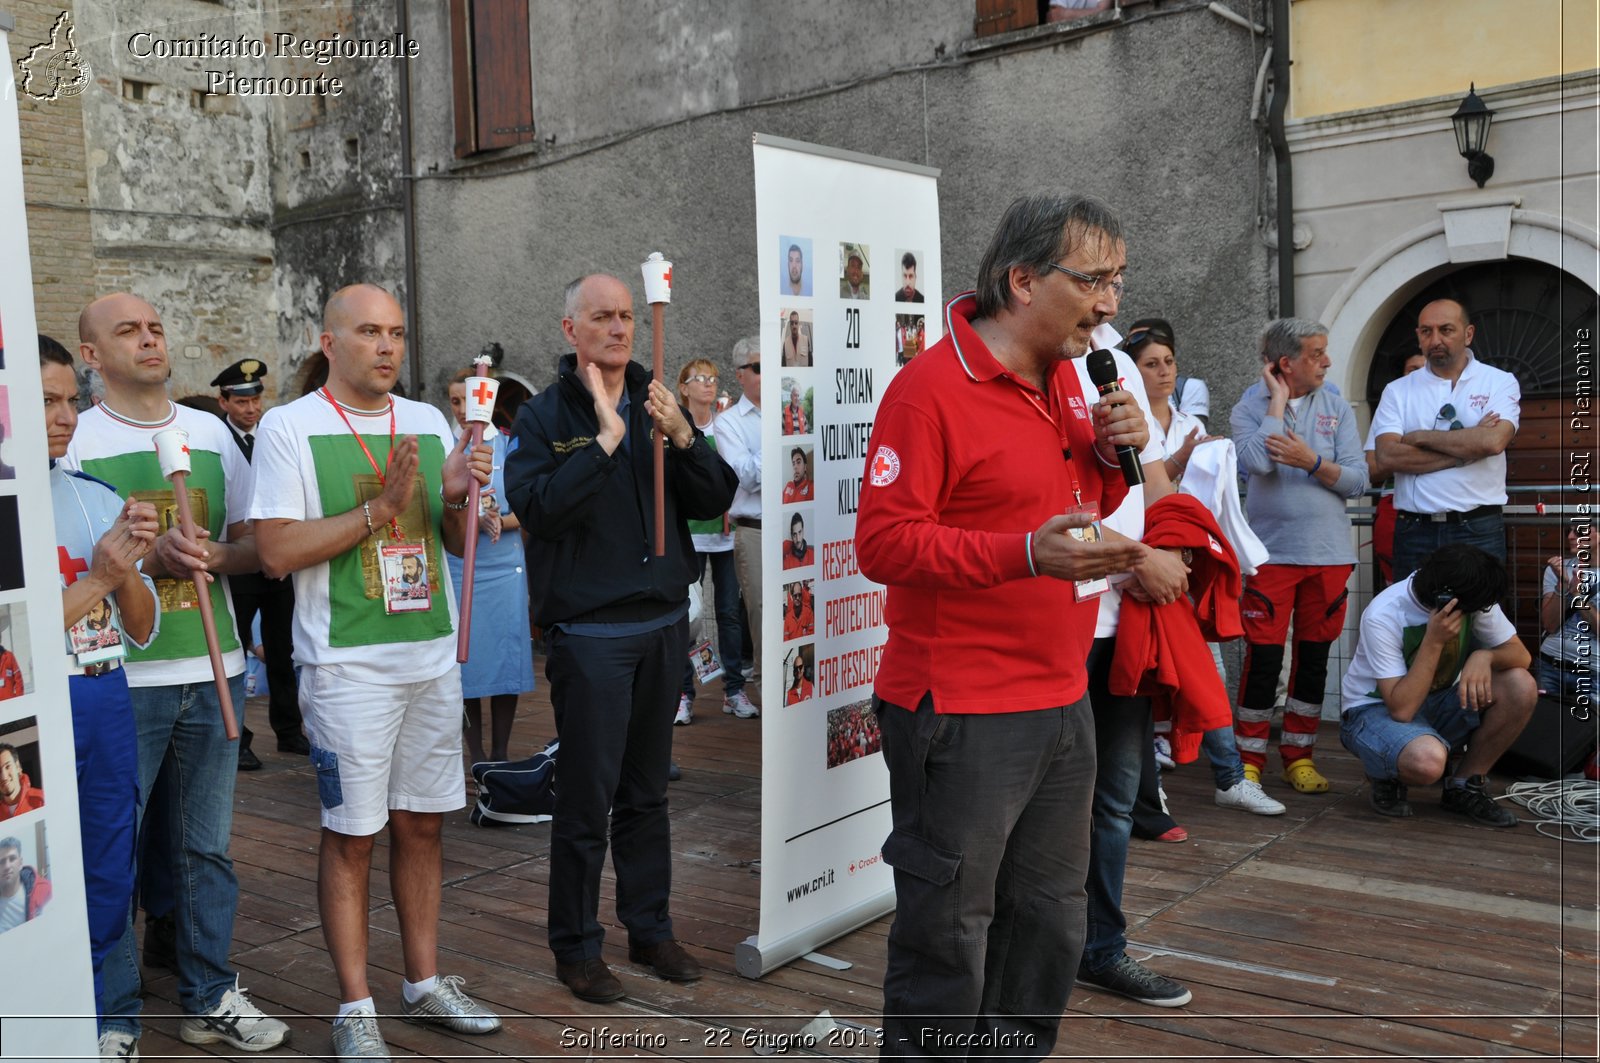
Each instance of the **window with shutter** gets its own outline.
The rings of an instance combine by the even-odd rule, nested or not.
[[[450,10],[456,157],[464,157],[481,152],[534,141],[534,126],[528,3],[524,0],[450,0]]]
[[[1040,21],[1040,0],[977,0],[974,30],[978,37],[989,36],[1038,25]]]

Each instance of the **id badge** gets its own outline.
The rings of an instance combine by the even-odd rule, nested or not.
[[[385,610],[388,615],[431,609],[431,573],[428,567],[425,545],[421,542],[401,541],[380,543],[377,548],[383,581]]]
[[[70,651],[81,668],[126,658],[128,650],[120,621],[120,613],[113,598],[106,597],[93,604],[86,615],[68,629]]]
[[[1068,528],[1068,534],[1083,543],[1104,541],[1097,503],[1090,502],[1068,507],[1065,511],[1066,515],[1071,516],[1087,517],[1091,522],[1088,526]],[[1081,602],[1095,598],[1109,590],[1110,586],[1109,581],[1103,577],[1079,580],[1073,582],[1074,601]]]

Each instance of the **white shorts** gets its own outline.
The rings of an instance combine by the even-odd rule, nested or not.
[[[387,824],[389,809],[437,814],[465,807],[466,801],[462,753],[463,704],[458,666],[435,679],[407,684],[372,684],[347,678],[339,667],[304,666],[299,672],[299,701],[318,781],[322,827],[345,835],[362,836],[376,834]]]

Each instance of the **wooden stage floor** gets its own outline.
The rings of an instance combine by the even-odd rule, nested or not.
[[[1290,806],[1287,815],[1270,819],[1216,808],[1207,769],[1195,763],[1166,776],[1173,810],[1192,835],[1184,845],[1133,842],[1125,898],[1132,954],[1192,987],[1195,1000],[1185,1009],[1159,1010],[1086,989],[1075,992],[1056,1052],[1063,1059],[1597,1059],[1597,846],[1554,842],[1525,824],[1509,831],[1478,827],[1438,810],[1435,793],[1414,793],[1415,818],[1389,821],[1369,812],[1359,766],[1325,725],[1318,761],[1334,784],[1329,795],[1302,797],[1274,778],[1267,789]],[[758,928],[760,722],[723,715],[718,693],[699,699],[694,725],[674,731],[683,780],[671,787],[676,932],[707,967],[707,977],[687,988],[657,980],[628,962],[607,870],[601,917],[607,928],[606,956],[630,994],[611,1006],[578,1003],[556,979],[545,939],[549,826],[475,829],[464,812],[447,817],[441,966],[507,1019],[503,1033],[465,1038],[386,1019],[382,1025],[396,1059],[749,1058],[824,1011],[871,1026],[877,1018],[888,917],[857,930],[822,950],[854,965],[840,972],[801,959],[754,982],[733,972],[733,949]],[[241,889],[234,956],[243,984],[264,1009],[291,1023],[292,1045],[262,1058],[327,1055],[336,991],[315,909],[317,796],[307,761],[275,752],[269,736],[258,751],[266,768],[238,778],[233,851]],[[396,1010],[402,962],[386,872],[388,849],[380,839],[372,888],[372,978],[379,1013]],[[174,977],[148,982],[144,1059],[204,1056],[178,1040]],[[512,755],[527,756],[555,734],[540,665],[540,692],[522,699]],[[788,1052],[872,1059],[877,1053],[844,1044]]]

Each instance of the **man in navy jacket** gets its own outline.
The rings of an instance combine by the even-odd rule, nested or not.
[[[575,353],[562,359],[558,383],[524,404],[513,427],[517,442],[505,469],[507,498],[532,540],[527,551],[530,597],[548,638],[547,671],[562,749],[552,839],[548,935],[560,978],[580,1000],[607,1003],[625,992],[601,957],[603,933],[597,915],[609,817],[619,920],[628,928],[630,960],[671,981],[698,980],[700,967],[673,937],[670,915],[670,842],[666,795],[673,714],[687,651],[687,588],[697,574],[687,519],[711,519],[727,511],[737,486],[736,476],[683,413],[670,390],[633,362],[633,292],[614,276],[593,273],[568,286],[562,330]],[[655,557],[652,431],[666,436],[665,556]]]

